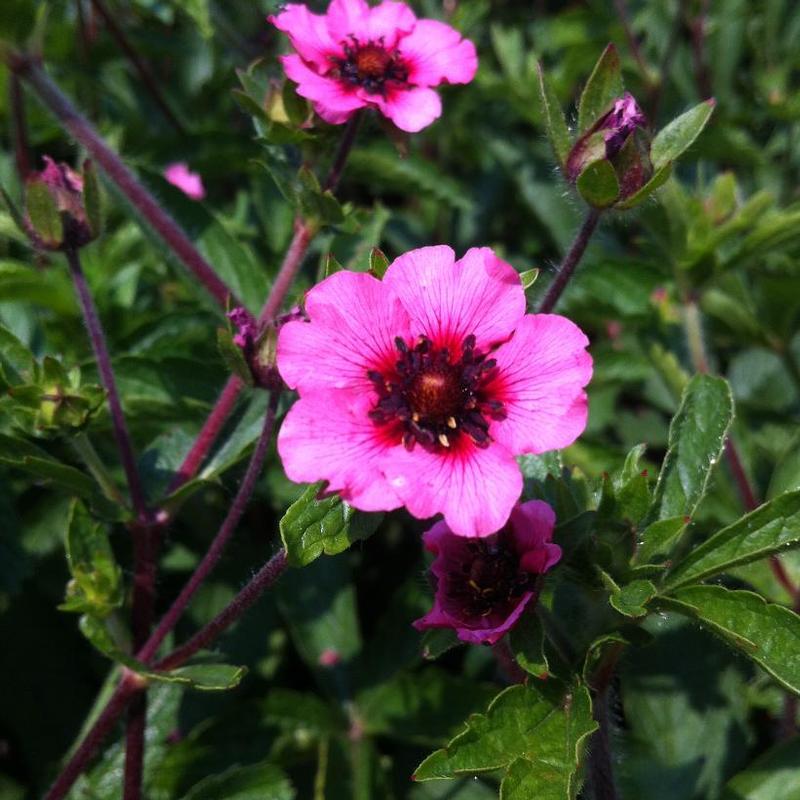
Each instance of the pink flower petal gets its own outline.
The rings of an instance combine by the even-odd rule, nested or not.
[[[479,449],[466,437],[461,437],[449,451],[428,452],[417,445],[412,452],[399,448],[390,451],[380,462],[381,469],[389,484],[413,516],[423,519],[442,512],[449,528],[458,535],[475,537],[488,535],[500,529],[505,523],[522,490],[522,477],[515,459],[504,447],[496,443],[485,449]]]
[[[468,335],[475,334],[479,348],[485,348],[507,339],[525,314],[526,301],[518,273],[508,264],[495,256],[490,248],[472,248],[461,259],[455,262],[453,250],[445,245],[412,250],[396,259],[387,270],[384,281],[400,298],[419,330],[414,332],[427,334],[438,346],[459,346]]]
[[[165,179],[171,184],[179,189],[190,198],[196,200],[202,200],[205,196],[205,191],[200,174],[191,172],[185,162],[177,162],[169,165],[165,170],[163,174]]]
[[[440,98],[436,92],[428,88],[403,88],[390,91],[385,98],[378,94],[371,95],[372,100],[382,113],[394,123],[398,129],[411,133],[418,132],[429,125],[441,116],[442,108]]]
[[[409,317],[398,299],[377,279],[367,274],[342,271],[333,274],[311,290],[306,297],[305,306],[310,322],[298,320],[288,322],[280,328],[277,347],[277,363],[282,377],[287,384],[301,393],[314,390],[353,388],[363,392],[373,392],[373,385],[367,375],[369,370],[380,370],[396,361],[395,337],[411,338]]]
[[[326,479],[330,491],[339,492],[342,498],[363,511],[393,510],[403,503],[390,484],[382,477],[379,466],[394,447],[386,441],[367,415],[374,402],[374,396],[361,392],[329,390],[304,396],[293,405],[282,424],[277,444],[286,474],[293,481],[306,484]]]
[[[430,529],[423,534],[423,543],[426,550],[435,555],[438,555],[445,539],[448,535],[452,535],[451,531],[444,521],[439,521],[433,525]]]
[[[513,540],[520,558],[520,566],[527,572],[542,574],[556,564],[561,558],[561,548],[551,542],[556,520],[555,513],[551,506],[544,501],[534,500],[515,506],[510,518]]]
[[[298,84],[297,91],[299,95],[312,101],[315,111],[326,121],[333,124],[339,124],[347,120],[355,110],[364,106],[364,101],[359,98],[358,94],[337,80],[320,75],[309,68],[299,55],[294,54],[280,57],[287,76],[291,80]]]
[[[332,0],[328,9],[326,17],[328,29],[333,40],[337,42],[346,42],[350,36],[355,36],[358,41],[363,42],[369,40],[369,28],[370,8],[366,0]]]
[[[303,60],[316,66],[322,73],[326,73],[332,67],[331,56],[343,55],[343,51],[337,40],[331,38],[325,16],[311,13],[305,4],[289,4],[279,14],[268,17],[268,21],[281,31],[287,34],[292,45]]]
[[[476,73],[478,62],[475,46],[471,41],[462,38],[460,33],[448,25],[435,20],[424,19],[418,21],[412,32],[401,40],[398,49],[409,69],[409,82],[418,86],[435,86],[443,82],[463,84],[471,81]]]
[[[394,48],[399,39],[414,30],[417,20],[415,15],[409,6],[402,2],[395,2],[391,0],[385,0],[378,5],[370,9],[367,23],[368,29],[368,38],[373,41],[383,40],[385,47],[390,50]]]
[[[571,321],[558,315],[526,315],[519,324],[513,337],[493,354],[497,362],[498,376],[487,389],[487,393],[503,402],[507,416],[504,420],[493,422],[489,431],[493,438],[514,453],[540,453],[568,446],[584,431],[587,419],[587,398],[583,388],[590,380],[592,373],[592,359],[585,349],[589,342],[584,333]]]

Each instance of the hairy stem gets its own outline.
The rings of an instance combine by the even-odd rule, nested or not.
[[[82,269],[77,250],[70,249],[65,251],[71,274],[100,374],[101,381],[108,394],[108,401],[114,434],[129,487],[132,505],[140,523],[147,524],[149,516],[142,484],[136,465],[133,448],[125,420],[104,335],[97,311]]]
[[[164,638],[175,626],[195,593],[218,563],[224,549],[240,520],[253,492],[267,453],[276,411],[278,396],[278,392],[273,392],[260,435],[241,484],[225,519],[208,551],[178,596],[141,649],[137,653],[137,658],[146,663],[150,662]]]
[[[27,81],[44,104],[81,146],[85,148],[119,190],[180,261],[199,281],[222,308],[227,308],[229,304],[241,305],[210,265],[194,246],[183,231],[103,140],[89,122],[76,110],[68,99],[32,58],[16,54],[7,59],[11,70]]]
[[[611,745],[611,721],[609,713],[609,693],[613,680],[617,664],[624,650],[624,645],[617,644],[609,648],[593,675],[590,684],[593,696],[593,714],[599,729],[593,734],[589,748],[588,760],[589,780],[592,788],[594,800],[615,800],[619,797],[615,783]]]
[[[276,316],[298,272],[308,248],[315,234],[314,229],[301,217],[297,217],[294,224],[294,234],[280,267],[268,296],[259,315],[259,325],[266,325]]]
[[[341,177],[348,158],[356,139],[363,115],[363,111],[357,110],[346,124],[345,128],[330,169],[325,181],[322,185],[323,191],[334,191],[337,187]]]
[[[147,709],[147,694],[143,691],[133,698],[127,713],[125,744],[125,758],[123,784],[123,800],[142,800],[142,784],[144,761],[146,723]]]
[[[141,685],[133,675],[129,673],[123,677],[107,704],[81,743],[75,751],[44,797],[44,800],[61,800],[66,796],[77,779],[86,768],[125,711],[132,697],[141,691]]]
[[[588,213],[565,257],[554,279],[550,285],[541,303],[537,313],[550,313],[554,308],[576,269],[597,226],[601,212],[592,208]]]
[[[286,551],[282,548],[262,567],[228,605],[212,620],[191,637],[187,642],[159,661],[154,664],[154,669],[161,670],[173,669],[182,665],[193,655],[213,642],[229,627],[256,603],[265,590],[271,587],[287,568],[288,564]]]
[[[101,0],[91,0],[93,6],[102,18],[109,32],[138,74],[142,85],[151,96],[165,118],[175,129],[180,134],[185,135],[187,132],[170,107],[157,81],[146,62],[141,58],[126,36],[123,30],[113,15]]]

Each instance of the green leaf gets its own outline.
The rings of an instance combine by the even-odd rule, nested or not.
[[[578,108],[578,124],[579,134],[583,134],[590,128],[608,111],[615,100],[623,95],[624,89],[621,74],[620,59],[615,46],[612,42],[606,47],[596,64],[582,92]]]
[[[715,101],[711,99],[699,104],[673,120],[656,134],[651,144],[650,157],[656,172],[675,160],[690,147],[706,125],[715,107]]]
[[[790,740],[777,745],[756,759],[744,771],[739,773],[728,782],[722,792],[721,800],[776,800],[786,798],[800,797],[800,737],[796,736]]]
[[[198,783],[183,796],[182,800],[294,800],[296,793],[288,779],[281,769],[273,764],[264,763],[244,767],[236,766],[216,775],[209,776]]]
[[[667,591],[692,582],[697,582],[740,565],[755,561],[800,545],[800,491],[794,491],[780,496],[768,502],[717,533],[695,548],[674,567],[667,580]]]
[[[592,717],[591,702],[588,690],[583,685],[567,695],[557,694],[555,685],[550,684],[540,690],[531,686],[515,685],[500,693],[491,703],[486,714],[471,715],[464,730],[444,749],[437,751],[422,762],[414,776],[417,781],[451,778],[460,774],[473,774],[509,767],[500,791],[504,800],[562,800],[574,797],[579,784],[578,771],[586,739],[597,727]]]
[[[426,631],[422,638],[421,649],[421,654],[424,659],[429,660],[435,660],[448,651],[462,644],[454,630],[447,628],[434,628]]]
[[[151,680],[184,685],[190,688],[202,691],[225,691],[237,687],[248,671],[246,667],[223,664],[191,664],[165,672],[158,672],[149,670],[142,673]]]
[[[383,278],[389,265],[389,261],[385,254],[378,248],[374,247],[370,252],[369,259],[369,270],[373,275],[379,279]]]
[[[659,604],[698,621],[702,625],[758,664],[788,690],[800,695],[800,617],[786,607],[769,603],[757,594],[742,590],[730,590],[720,586],[700,585],[681,588],[672,592],[670,598],[659,598]]]
[[[629,617],[636,618],[646,616],[648,612],[646,605],[657,593],[656,587],[648,580],[635,580],[623,586],[617,592],[612,592],[609,598],[609,602],[619,613]]]
[[[601,159],[587,165],[577,178],[576,185],[581,197],[590,205],[595,208],[602,209],[610,207],[618,199],[620,188],[616,173],[612,164],[607,159]]]
[[[542,110],[542,116],[545,122],[546,131],[555,155],[559,163],[563,168],[571,147],[569,132],[564,115],[557,97],[540,64],[537,63],[538,81]]]
[[[540,271],[537,267],[520,273],[520,280],[525,291],[531,288],[539,277]]]
[[[549,663],[544,650],[545,636],[541,622],[536,614],[529,612],[513,627],[509,634],[508,641],[511,652],[517,663],[522,669],[537,678],[544,679],[549,675]]]
[[[100,189],[96,171],[92,161],[87,159],[83,166],[83,201],[87,219],[92,236],[96,238],[102,233],[103,225]]]
[[[58,208],[49,188],[42,181],[32,181],[26,185],[26,207],[31,224],[38,235],[47,246],[56,247],[60,245],[63,239],[63,225]]]
[[[34,381],[36,366],[35,358],[28,348],[8,329],[0,324],[0,386],[10,386]]]
[[[106,616],[114,609],[119,607],[123,602],[121,572],[116,562],[109,540],[106,526],[92,519],[80,501],[74,499],[68,511],[66,537],[66,556],[72,579],[65,602],[60,606],[62,610],[93,614],[102,617]]]
[[[222,359],[230,371],[244,382],[247,386],[253,386],[253,377],[248,364],[240,347],[233,342],[233,336],[230,330],[224,327],[217,327],[217,346]]]
[[[285,689],[273,689],[268,693],[261,707],[265,721],[274,724],[296,736],[299,731],[310,732],[321,737],[343,732],[347,730],[347,720],[336,706],[323,700],[314,694]]]
[[[364,540],[373,534],[384,516],[380,513],[366,513],[357,511],[343,501],[337,494],[320,499],[316,498],[322,487],[320,483],[309,486],[297,501],[289,508],[279,524],[281,536],[286,549],[290,565],[297,567],[305,566],[324,554],[335,555],[344,551],[354,542]]]
[[[687,518],[683,516],[678,516],[655,521],[645,528],[639,536],[637,549],[633,559],[634,564],[647,564],[654,558],[658,556],[665,556],[669,554],[674,544],[679,541],[687,525]]]
[[[655,489],[653,502],[648,516],[651,521],[680,516],[692,516],[698,504],[705,494],[712,469],[721,456],[726,436],[733,418],[733,402],[729,385],[724,379],[701,374],[693,377],[685,389],[680,406],[670,425],[668,450]]]

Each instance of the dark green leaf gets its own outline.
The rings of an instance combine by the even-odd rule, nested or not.
[[[791,740],[778,744],[755,760],[744,771],[739,773],[728,782],[722,792],[721,800],[777,800],[784,798],[800,797],[800,737],[795,736]]]
[[[585,133],[605,113],[609,111],[614,101],[623,95],[624,89],[622,81],[619,56],[614,43],[608,45],[599,58],[582,92],[578,108],[578,124],[579,134]]]
[[[683,516],[678,516],[655,521],[642,531],[638,539],[638,547],[634,556],[634,563],[647,564],[654,558],[658,556],[668,555],[675,543],[679,541],[687,525],[687,518]]]
[[[35,231],[45,244],[50,247],[56,247],[61,244],[63,237],[63,226],[61,218],[56,202],[51,193],[50,189],[41,181],[31,181],[26,188],[26,205],[29,219]]]
[[[508,637],[508,643],[512,654],[521,668],[535,677],[541,679],[547,678],[549,673],[549,663],[544,649],[545,641],[545,635],[541,622],[535,613],[529,612],[513,627]]]
[[[720,586],[686,586],[672,592],[671,597],[658,600],[665,607],[695,619],[702,625],[757,663],[788,690],[800,695],[800,617],[786,607],[766,602],[761,596],[745,590],[730,590]]]
[[[242,380],[247,386],[253,386],[253,377],[241,348],[233,342],[233,336],[230,330],[220,326],[217,330],[217,344],[220,355],[228,368],[231,372]]]
[[[635,580],[623,586],[617,591],[611,593],[609,600],[612,606],[622,615],[635,618],[644,616],[648,613],[646,605],[657,593],[655,586],[649,580]]]
[[[670,424],[668,449],[657,483],[649,516],[651,520],[662,519],[684,515],[691,517],[705,493],[711,473],[721,455],[727,433],[733,417],[733,403],[729,386],[724,379],[701,374],[694,377],[686,387],[677,413]]]
[[[421,652],[423,658],[427,660],[435,660],[448,651],[462,644],[453,630],[448,628],[437,628],[426,631],[422,639]]]
[[[237,687],[247,672],[247,668],[224,664],[192,664],[164,672],[147,671],[143,673],[149,679],[161,682],[176,683],[201,691],[224,691]]]
[[[673,568],[667,580],[667,590],[698,581],[747,563],[800,546],[800,490],[779,496],[768,502],[731,525],[723,529],[695,548]]]
[[[279,767],[265,763],[243,767],[233,767],[220,774],[207,777],[193,787],[188,793],[183,796],[182,800],[293,800],[296,794],[289,780]]]
[[[369,269],[372,274],[379,279],[383,278],[389,265],[389,261],[386,256],[379,248],[375,247],[370,251],[369,260]]]
[[[280,522],[280,532],[291,566],[301,567],[310,563],[323,554],[334,555],[342,552],[355,542],[366,539],[374,533],[383,518],[383,514],[359,512],[341,500],[338,495],[317,499],[323,484],[312,484],[288,510]]]
[[[562,167],[565,163],[571,146],[569,133],[564,115],[554,91],[543,71],[541,64],[537,64],[539,92],[542,105],[542,116],[545,122],[546,131],[557,160]]]
[[[673,120],[656,134],[651,144],[650,156],[656,173],[662,168],[675,160],[690,147],[706,125],[714,109],[715,101],[711,99],[699,104]]]
[[[618,180],[613,166],[608,160],[602,159],[587,165],[577,178],[576,185],[581,196],[588,204],[595,208],[602,209],[610,207],[618,198],[620,189]]]
[[[574,796],[579,784],[578,771],[586,739],[597,728],[592,716],[589,692],[584,686],[561,697],[549,683],[541,692],[532,686],[512,686],[501,693],[491,703],[485,715],[474,715],[468,720],[466,729],[445,748],[432,754],[416,770],[415,779],[421,781],[454,777],[459,774],[472,774],[509,767],[501,791],[503,797],[524,800],[535,797],[539,800],[561,800]]]
[[[282,728],[296,735],[298,730],[309,731],[318,736],[326,736],[346,731],[347,720],[335,705],[330,704],[313,694],[284,689],[274,689],[269,692],[261,706],[265,720]]]

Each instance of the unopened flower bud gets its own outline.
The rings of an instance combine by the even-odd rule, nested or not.
[[[84,164],[84,175],[79,174],[65,164],[44,155],[45,167],[42,171],[31,174],[26,181],[26,210],[25,223],[27,231],[37,246],[50,250],[76,249],[84,246],[97,237],[100,230],[98,193],[96,180],[89,161]]]

